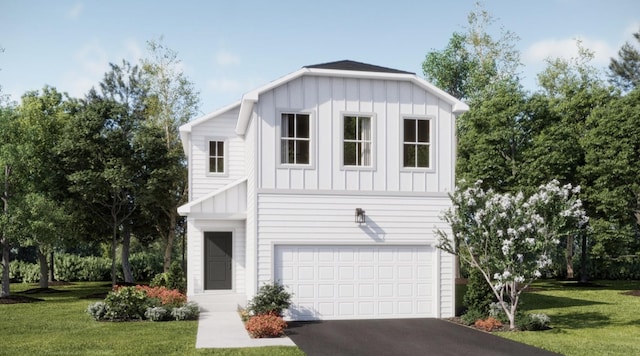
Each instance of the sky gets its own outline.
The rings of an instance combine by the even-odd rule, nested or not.
[[[246,92],[259,87],[308,65],[348,59],[413,72],[422,77],[422,64],[428,52],[445,48],[453,33],[466,31],[468,14],[475,9],[476,0],[395,0],[391,1],[329,0],[316,1],[270,0],[151,1],[145,0],[80,1],[76,0],[0,0],[0,61],[0,84],[2,92],[18,103],[25,92],[51,86],[74,97],[82,97],[103,78],[111,63],[121,63],[123,59],[135,64],[147,54],[146,42],[161,38],[166,46],[177,52],[184,72],[200,93],[200,113],[205,114],[235,102]],[[529,90],[536,90],[536,75],[545,69],[545,58],[569,58],[576,55],[576,38],[595,53],[594,66],[605,68],[626,41],[633,42],[632,33],[640,31],[640,0],[484,0],[483,7],[497,20],[490,32],[498,37],[500,27],[518,35],[516,47],[521,53],[523,85]]]

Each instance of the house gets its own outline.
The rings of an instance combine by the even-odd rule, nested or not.
[[[308,66],[245,94],[240,101],[183,125],[180,134],[188,160],[189,202],[178,209],[187,218],[188,238],[187,296],[203,298],[229,293],[250,299],[264,283],[279,281],[293,293],[293,304],[286,316],[294,320],[426,317],[449,317],[454,315],[454,257],[435,248],[437,240],[433,230],[449,228],[438,217],[451,204],[448,194],[454,190],[456,116],[468,110],[468,106],[412,73],[351,61],[340,61]]]

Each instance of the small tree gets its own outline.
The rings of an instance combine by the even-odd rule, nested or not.
[[[449,237],[445,231],[437,230],[439,237],[439,248],[455,255],[470,266],[479,270],[493,291],[500,305],[509,319],[511,329],[515,329],[515,317],[521,293],[536,279],[542,276],[544,269],[551,265],[551,254],[559,242],[559,238],[566,234],[576,234],[579,228],[584,227],[588,220],[577,195],[581,188],[568,185],[560,186],[558,181],[554,180],[541,187],[526,200],[523,194],[497,193],[490,189],[486,191],[480,187],[481,181],[464,190],[457,189],[452,196],[453,207],[444,213],[443,219],[451,225],[453,238]]]

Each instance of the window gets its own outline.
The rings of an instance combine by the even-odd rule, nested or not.
[[[209,141],[209,173],[225,173],[224,150],[225,152],[224,145],[224,141]]]
[[[407,118],[404,119],[403,158],[403,166],[410,168],[430,168],[430,120],[426,119]]]
[[[344,116],[343,125],[343,166],[361,166],[370,167],[372,164],[372,123],[371,117],[365,116]]]
[[[308,165],[310,156],[310,114],[305,114],[283,113],[281,116],[281,164],[303,164]]]

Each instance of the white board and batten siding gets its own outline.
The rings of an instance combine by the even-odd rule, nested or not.
[[[246,176],[246,170],[245,141],[243,137],[239,137],[234,131],[240,109],[236,108],[199,124],[192,129],[191,140],[190,164],[189,177],[190,201],[196,200],[233,182]],[[225,174],[208,174],[209,140],[224,140],[226,151]]]
[[[455,123],[450,104],[411,82],[383,80],[309,76],[303,76],[261,94],[256,109],[258,117],[258,167],[259,172],[257,184],[260,189],[295,190],[398,192],[448,192],[453,190],[454,127]],[[279,121],[281,112],[302,112],[311,114],[311,163],[304,168],[279,165]],[[371,168],[346,168],[341,166],[342,158],[341,125],[343,114],[359,114],[373,116],[373,164]],[[402,166],[402,119],[412,117],[431,118],[431,157],[432,167],[428,169],[406,169]]]
[[[451,203],[446,195],[434,194],[428,197],[379,195],[273,194],[263,193],[258,195],[258,280],[260,285],[279,279],[293,289],[295,306],[290,316],[296,319],[343,319],[399,317],[436,317],[453,315],[453,299],[443,293],[453,293],[453,263],[443,265],[445,269],[435,268],[446,256],[434,247],[438,240],[433,230],[448,228],[439,218],[440,212]],[[366,223],[360,225],[354,222],[354,211],[358,206],[366,211]],[[314,269],[299,270],[287,261],[307,263],[316,262]],[[342,269],[348,272],[350,268],[357,270],[355,275],[340,275]],[[356,256],[356,260],[339,260],[344,254]],[[369,262],[358,258],[370,254],[376,259]],[[320,261],[328,255],[333,255],[334,261]],[[328,273],[332,274],[331,282],[327,282]]]

